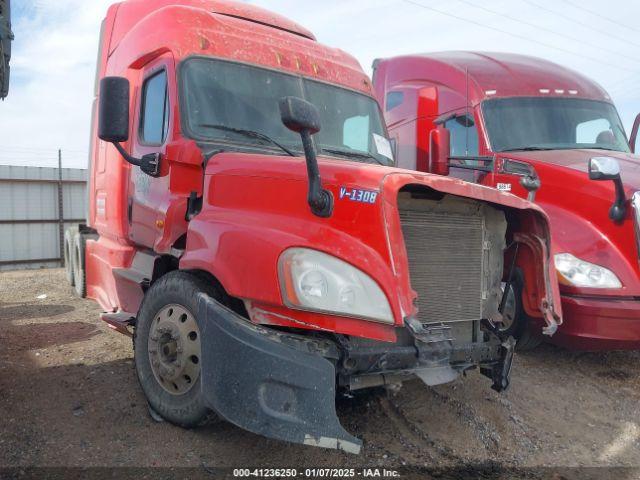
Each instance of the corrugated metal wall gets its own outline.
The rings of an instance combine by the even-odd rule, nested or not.
[[[0,165],[0,270],[49,267],[58,267],[61,263],[56,260],[60,255],[58,191],[59,185],[59,173],[57,168],[49,168]],[[63,212],[65,221],[65,229],[70,225],[86,221],[86,169],[62,169]]]

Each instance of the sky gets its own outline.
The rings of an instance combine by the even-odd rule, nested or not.
[[[340,48],[354,55],[369,74],[374,58],[421,52],[452,50],[504,51],[537,56],[577,70],[601,84],[610,94],[616,104],[628,134],[640,106],[640,2],[624,0],[429,0],[254,0],[249,2],[282,14],[300,23],[315,33],[321,43]],[[112,0],[12,0],[15,39],[13,46],[11,87],[9,97],[0,104],[0,164],[57,166],[57,150],[62,149],[64,167],[86,168],[87,163],[91,104],[100,24]]]

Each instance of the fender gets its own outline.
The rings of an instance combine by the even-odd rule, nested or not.
[[[608,236],[606,232],[599,229],[597,224],[582,216],[557,205],[546,203],[539,203],[548,213],[553,231],[552,244],[552,255],[568,251],[579,258],[612,270],[621,281],[623,288],[619,289],[611,289],[579,288],[562,284],[559,289],[564,293],[575,295],[588,294],[588,295],[626,297],[636,296],[640,295],[640,286],[637,286],[635,267],[620,249],[620,245]],[[577,236],[572,232],[581,232]]]

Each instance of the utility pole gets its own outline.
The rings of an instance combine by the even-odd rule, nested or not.
[[[60,148],[58,151],[58,209],[59,231],[59,251],[61,266],[65,267],[64,266],[64,219],[63,196],[63,184],[62,161],[62,151]]]

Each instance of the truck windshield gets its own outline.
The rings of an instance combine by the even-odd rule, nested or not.
[[[583,99],[561,98],[539,98],[520,97],[488,100],[481,105],[493,152],[525,150],[597,149],[629,152],[629,148],[623,128],[615,107],[610,103]]]
[[[274,148],[274,141],[289,150],[302,151],[300,136],[286,128],[280,120],[279,101],[284,96],[295,96],[303,98],[315,105],[320,112],[322,129],[314,138],[318,149],[330,156],[363,162],[393,164],[390,153],[378,145],[387,141],[378,105],[373,98],[353,91],[293,75],[254,66],[207,58],[193,58],[185,61],[181,70],[181,93],[185,109],[184,120],[188,133],[198,140],[230,144],[259,145],[263,148]],[[260,135],[247,135],[246,132],[254,132]]]

